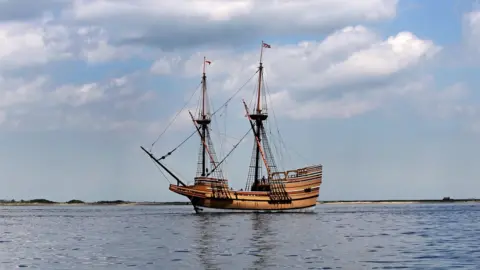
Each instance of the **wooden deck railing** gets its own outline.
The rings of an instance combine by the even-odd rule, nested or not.
[[[288,178],[295,178],[297,177],[304,176],[315,173],[322,173],[323,166],[321,165],[313,165],[315,166],[311,166],[294,170],[289,170],[285,172],[275,172],[270,175],[274,179],[282,179],[286,180]]]

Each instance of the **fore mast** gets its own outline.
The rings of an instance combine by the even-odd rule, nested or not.
[[[208,62],[204,56],[203,66],[202,87],[202,100],[201,111],[199,112],[199,116],[196,120],[196,122],[201,128],[201,138],[203,142],[206,142],[207,132],[208,126],[211,122],[210,113],[206,103],[206,88],[207,90],[206,81],[206,63],[210,64],[210,60]],[[201,159],[201,171],[200,175],[205,177],[207,173],[206,169],[206,151],[207,145],[204,143],[202,143],[201,148],[202,148]]]
[[[211,116],[210,107],[208,101],[207,91],[206,70],[206,64],[211,64],[211,62],[204,57],[203,66],[203,72],[201,86],[202,84],[202,91],[200,103],[200,108],[196,119],[190,112],[190,115],[194,123],[201,140],[200,145],[200,149],[198,161],[197,173],[197,177],[205,177],[209,176],[212,172],[209,173],[209,166],[211,171],[215,167],[215,169],[212,176],[218,179],[223,179],[223,174],[221,169],[216,165],[218,164],[212,140],[211,139],[209,126],[211,122]]]

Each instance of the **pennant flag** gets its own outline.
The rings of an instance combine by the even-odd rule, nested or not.
[[[205,60],[206,63],[210,65],[211,63],[211,61],[207,60]]]
[[[271,46],[269,44],[265,43],[263,43],[263,47],[266,48],[271,48]]]

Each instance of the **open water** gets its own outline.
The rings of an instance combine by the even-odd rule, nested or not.
[[[45,269],[291,269],[480,269],[480,203],[474,204],[423,204],[387,205],[319,205],[315,214],[220,214],[207,216],[195,215],[190,206],[99,206],[79,207],[75,206],[55,207],[0,207],[0,269],[13,269],[21,267]]]

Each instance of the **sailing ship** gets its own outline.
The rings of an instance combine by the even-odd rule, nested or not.
[[[249,110],[247,104],[242,100],[250,128],[245,135],[222,160],[218,160],[210,133],[212,117],[218,110],[212,114],[208,105],[206,73],[206,64],[212,63],[204,57],[203,66],[201,105],[197,117],[189,112],[195,130],[186,140],[162,157],[158,158],[150,151],[141,146],[141,148],[159,167],[176,180],[176,184],[170,184],[169,190],[189,199],[196,213],[221,212],[310,212],[314,211],[319,195],[322,178],[322,164],[318,164],[284,171],[278,170],[272,150],[270,146],[265,123],[268,118],[264,85],[264,69],[262,58],[265,48],[272,48],[269,44],[262,42],[259,65],[254,75],[258,74],[258,81],[256,87],[256,100],[253,110]],[[229,180],[223,177],[222,164],[248,134],[252,134],[254,143],[251,161],[245,189],[235,190],[229,187]],[[163,163],[164,159],[169,156],[196,133],[200,140],[200,147],[197,173],[193,184],[188,185],[176,174]],[[232,96],[226,101],[225,106],[234,97]]]

